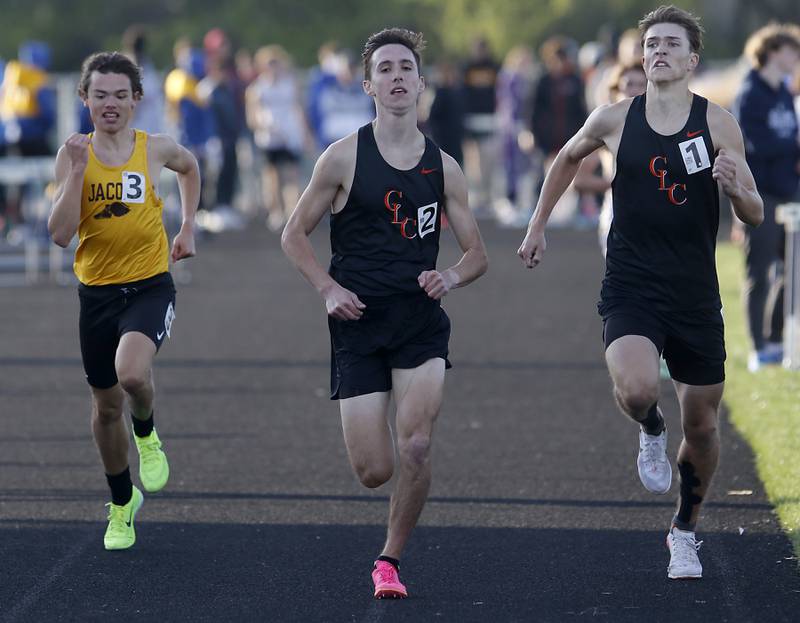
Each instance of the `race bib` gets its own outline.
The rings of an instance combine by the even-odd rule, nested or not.
[[[124,171],[122,174],[123,196],[123,201],[127,203],[144,203],[145,199],[145,175],[139,172],[132,172]]]
[[[698,137],[680,143],[678,145],[688,174],[693,174],[706,169],[711,166],[709,155],[704,141],[702,137]]]
[[[435,231],[438,208],[438,202],[434,202],[434,203],[424,206],[418,208],[417,217],[417,224],[418,234],[422,239],[427,234]]]

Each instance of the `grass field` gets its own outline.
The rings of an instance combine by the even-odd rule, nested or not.
[[[751,445],[756,457],[758,471],[770,500],[775,506],[782,525],[792,540],[796,554],[800,555],[800,371],[793,372],[778,366],[763,368],[754,375],[746,367],[749,346],[741,297],[743,259],[741,250],[729,244],[723,244],[718,247],[717,259],[726,328],[726,340],[727,354],[725,400],[735,426]]]

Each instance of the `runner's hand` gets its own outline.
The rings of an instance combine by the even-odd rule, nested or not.
[[[328,315],[340,320],[356,320],[360,319],[366,306],[360,301],[356,294],[344,288],[337,283],[335,283],[324,292],[325,303]]]
[[[451,271],[448,270],[441,272],[434,270],[422,272],[418,277],[418,282],[421,288],[424,289],[429,298],[435,300],[439,300],[445,296],[455,284],[453,278]]]
[[[726,154],[725,149],[720,149],[716,157],[712,172],[712,177],[719,182],[724,193],[731,198],[735,198],[740,195],[741,189],[737,177],[737,169],[735,160]]]
[[[85,169],[88,163],[90,138],[87,134],[72,133],[64,143],[72,168],[78,168]]]
[[[541,262],[546,246],[546,240],[543,232],[537,232],[530,228],[517,252],[519,256],[528,268],[534,268]]]
[[[195,256],[195,244],[193,232],[182,228],[175,237],[172,245],[171,256],[173,263],[183,259]]]

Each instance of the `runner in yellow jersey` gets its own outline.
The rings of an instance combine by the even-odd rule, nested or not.
[[[169,473],[168,463],[153,423],[154,387],[152,373],[153,358],[170,331],[175,314],[175,288],[168,270],[169,256],[175,261],[195,255],[193,228],[200,191],[200,175],[195,156],[166,135],[152,135],[130,128],[133,111],[143,95],[140,70],[130,59],[116,52],[101,52],[88,57],[83,65],[78,91],[91,116],[96,131],[91,135],[72,134],[56,155],[56,195],[48,226],[54,243],[65,248],[77,232],[79,239],[74,268],[79,284],[80,314],[79,330],[83,364],[93,397],[92,428],[112,494],[104,543],[106,549],[125,549],[135,544],[134,517],[144,500],[141,491],[132,485],[128,462],[129,436],[123,415],[125,396],[129,398],[143,489],[154,493],[165,486]],[[176,171],[181,198],[183,222],[170,251],[162,220],[162,201],[157,194],[157,183],[163,167]]]

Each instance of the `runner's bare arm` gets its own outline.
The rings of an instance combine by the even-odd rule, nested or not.
[[[56,187],[52,211],[48,221],[48,230],[54,243],[62,247],[67,247],[79,228],[84,174],[88,163],[88,148],[90,140],[90,136],[76,133],[71,135],[58,152],[55,167],[55,179]]]
[[[325,300],[328,314],[340,320],[355,320],[360,318],[365,307],[355,294],[339,285],[320,264],[314,252],[309,237],[324,215],[330,212],[338,192],[343,189],[346,175],[352,170],[355,157],[355,141],[350,136],[332,145],[321,155],[316,164],[309,184],[299,199],[297,206],[288,221],[281,236],[281,245],[285,254],[306,279]]]
[[[475,219],[468,205],[467,183],[464,174],[455,159],[441,151],[444,177],[444,190],[447,219],[459,245],[463,252],[461,259],[453,266],[443,271],[425,271],[419,275],[418,281],[431,299],[441,299],[451,289],[461,287],[473,281],[485,273],[488,267],[487,253]]]
[[[624,112],[628,110],[622,104],[629,105],[628,101],[617,104],[601,106],[592,112],[582,128],[573,136],[559,152],[546,176],[540,197],[531,223],[532,227],[543,231],[555,205],[572,182],[583,159],[605,144],[605,139],[620,123],[624,123]]]
[[[533,268],[541,261],[546,245],[544,234],[546,224],[556,204],[573,180],[583,159],[605,144],[606,138],[615,132],[624,123],[625,115],[630,104],[630,99],[614,104],[601,106],[592,112],[582,128],[573,136],[559,152],[546,176],[535,212],[529,224],[526,236],[518,250],[518,254],[528,268]]]
[[[177,174],[177,179],[181,201],[182,223],[180,230],[173,240],[171,252],[173,262],[196,255],[194,236],[195,215],[199,204],[201,189],[201,180],[198,162],[193,154],[187,149],[176,142],[171,136],[159,135],[150,135],[149,139],[153,150],[154,160]],[[154,176],[160,175],[158,171],[153,171]]]
[[[709,103],[708,121],[715,148],[717,152],[712,174],[730,200],[733,211],[738,219],[752,226],[758,226],[764,219],[763,202],[759,194],[751,171],[747,163],[741,130],[733,115],[715,104]]]
[[[155,152],[155,158],[157,162],[163,162],[163,166],[177,174],[177,178],[181,200],[183,225],[194,229],[195,215],[199,204],[201,188],[201,179],[198,162],[193,154],[187,149],[179,144],[170,136],[160,134],[150,136]],[[158,175],[157,171],[152,175]]]

